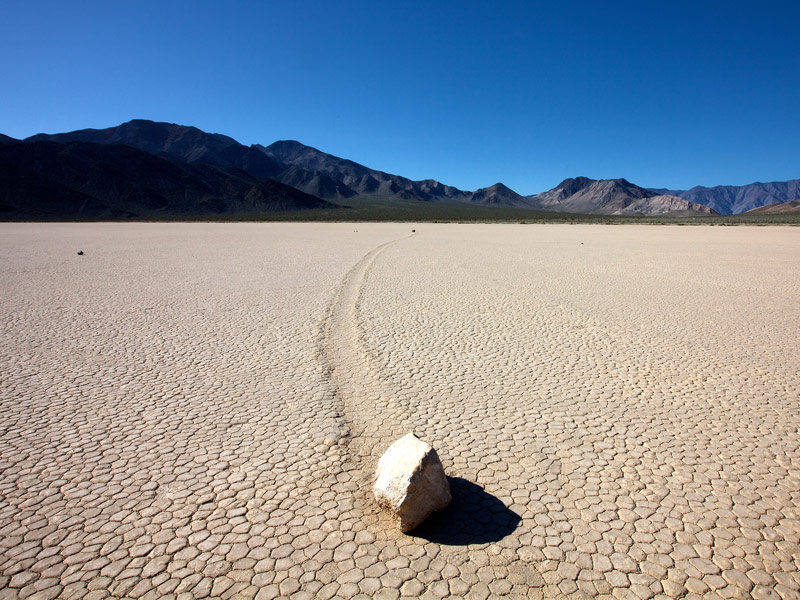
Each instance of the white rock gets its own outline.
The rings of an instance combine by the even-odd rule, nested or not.
[[[379,505],[391,512],[398,527],[404,532],[410,531],[422,523],[432,512],[442,510],[452,501],[448,482],[438,455],[432,446],[416,437],[413,433],[409,433],[392,444],[381,457],[378,464],[373,492]]]

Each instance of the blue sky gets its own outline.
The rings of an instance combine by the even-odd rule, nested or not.
[[[795,2],[381,2],[245,2],[163,1],[66,3],[30,1],[0,5],[0,132],[16,137],[114,125],[135,118],[174,122],[228,135],[246,144],[293,139],[370,166],[416,179],[431,178],[469,190],[501,181],[524,195],[544,191],[569,176],[624,177],[640,185],[678,188],[800,178],[800,48],[797,41],[800,6]]]

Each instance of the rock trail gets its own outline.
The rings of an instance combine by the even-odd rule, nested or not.
[[[348,428],[348,443],[351,453],[361,462],[362,478],[367,480],[378,458],[371,455],[376,443],[386,443],[392,441],[391,434],[401,431],[408,421],[400,415],[394,415],[400,419],[391,423],[391,428],[380,427],[385,424],[375,415],[379,405],[391,397],[391,391],[372,365],[369,356],[363,347],[363,334],[359,321],[358,306],[365,280],[373,263],[383,250],[407,238],[400,238],[380,245],[369,252],[348,271],[337,291],[335,298],[329,309],[322,327],[322,347],[342,408],[342,417]]]

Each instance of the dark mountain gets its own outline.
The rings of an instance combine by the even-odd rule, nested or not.
[[[298,167],[316,173],[324,174],[341,183],[358,194],[367,195],[393,196],[405,199],[413,199],[425,201],[450,200],[467,201],[470,194],[432,180],[415,181],[399,176],[371,169],[352,161],[334,156],[297,142],[289,140],[276,142],[266,147],[255,146],[277,161],[289,165]]]
[[[500,206],[510,206],[524,208],[532,208],[530,201],[501,183],[495,185],[477,190],[469,195],[469,202],[477,204]]]
[[[0,134],[0,143],[7,143],[18,142],[19,140],[3,134]]]
[[[540,209],[576,213],[622,215],[691,215],[714,214],[709,208],[673,196],[656,194],[656,192],[637,186],[624,179],[595,180],[584,177],[566,179],[553,189],[527,198],[532,206]]]
[[[678,196],[699,204],[708,205],[720,214],[737,214],[770,204],[779,204],[794,200],[800,196],[800,178],[790,181],[762,183],[758,182],[742,186],[719,186],[709,187],[697,186],[687,190],[674,190],[658,189],[653,191]]]
[[[63,142],[84,142],[108,145],[123,144],[162,158],[185,163],[218,167],[218,174],[245,173],[255,180],[269,178],[311,195],[335,201],[361,195],[415,201],[468,203],[570,212],[608,214],[672,214],[677,215],[716,214],[704,208],[709,206],[717,212],[725,214],[738,213],[768,204],[782,203],[800,197],[800,180],[735,186],[697,187],[687,190],[644,189],[623,179],[594,180],[584,177],[566,179],[554,189],[525,198],[500,183],[471,193],[430,179],[417,181],[369,168],[361,164],[326,153],[296,141],[278,141],[266,147],[257,144],[248,147],[225,135],[206,133],[197,128],[142,120],[134,120],[108,129],[89,129],[53,135],[40,134],[27,139],[26,143],[46,141]],[[2,135],[0,143],[11,143],[16,140]],[[49,179],[48,185],[58,183]]]
[[[286,167],[255,149],[244,146],[228,136],[206,133],[197,128],[147,120],[136,119],[112,128],[102,129],[87,129],[51,135],[39,134],[26,139],[25,141],[88,142],[100,144],[124,144],[158,156],[172,157],[188,163],[199,163],[217,166],[234,166],[258,177],[272,177],[280,174]]]
[[[767,205],[750,210],[745,214],[752,214],[756,215],[765,214],[775,214],[800,213],[800,199],[791,201]]]
[[[227,136],[207,133],[194,127],[137,119],[108,129],[88,129],[51,135],[39,134],[24,141],[79,141],[103,144],[124,144],[158,156],[176,158],[184,162],[236,167],[258,177],[269,177],[305,192],[327,199],[349,198],[358,194],[369,194],[430,201],[440,199],[466,200],[467,195],[457,189],[432,180],[415,182],[405,178],[370,169],[352,161],[333,156],[296,142],[277,142],[268,147],[257,145],[248,147]]]
[[[349,198],[358,194],[341,182],[323,173],[315,172],[293,165],[285,168],[275,179],[285,184],[318,197],[335,200]]]
[[[158,156],[175,158],[184,162],[238,168],[257,177],[269,177],[310,194],[332,199],[352,197],[355,193],[342,184],[321,174],[308,172],[296,167],[290,167],[277,161],[262,151],[260,146],[245,146],[225,135],[205,132],[195,127],[138,119],[111,128],[103,129],[87,129],[53,135],[39,134],[26,139],[25,141],[79,141],[103,144],[124,144]]]
[[[106,145],[84,142],[28,142],[24,143],[0,143],[0,216],[5,219],[110,219],[140,217],[221,215],[226,214],[254,214],[274,211],[329,207],[329,203],[269,179],[256,177],[238,168],[185,163],[171,158],[164,158],[124,145]]]

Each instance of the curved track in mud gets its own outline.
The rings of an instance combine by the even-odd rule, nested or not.
[[[358,307],[364,283],[376,258],[388,247],[416,235],[412,234],[380,245],[368,253],[346,274],[330,307],[323,326],[323,353],[330,369],[330,374],[342,406],[343,420],[349,431],[349,448],[351,456],[357,460],[366,478],[377,457],[371,456],[375,443],[381,443],[382,421],[376,419],[378,407],[389,400],[387,395],[389,391],[372,366],[362,344],[358,313]],[[384,444],[392,441],[387,439]]]

